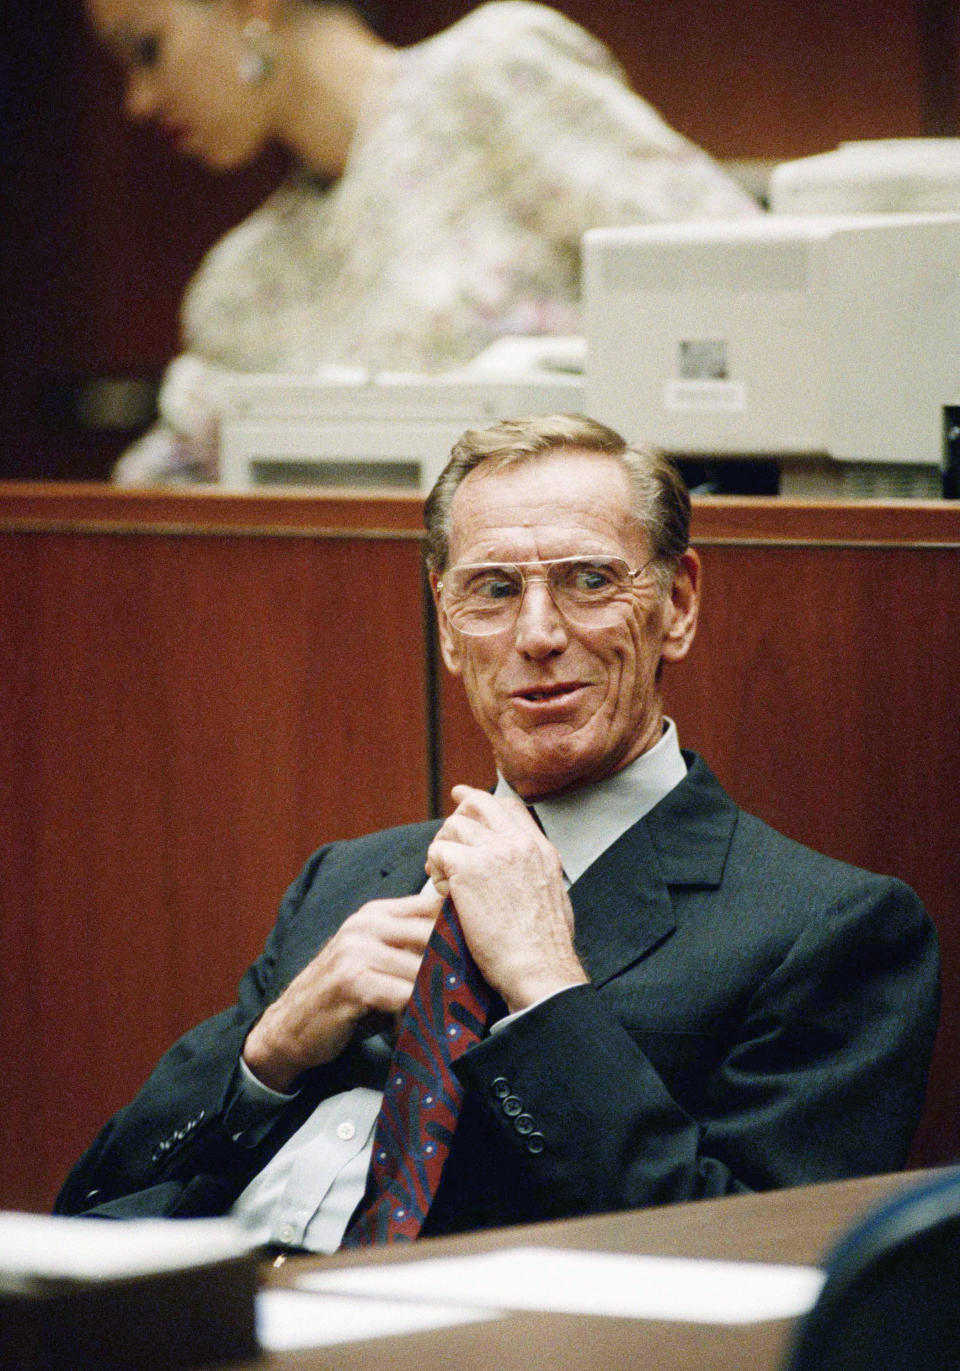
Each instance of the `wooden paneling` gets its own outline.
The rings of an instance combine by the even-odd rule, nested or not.
[[[0,1204],[46,1207],[67,1167],[110,1113],[132,1095],[161,1051],[191,1024],[231,1002],[238,977],[263,944],[284,889],[319,842],[425,817],[429,801],[419,548],[416,539],[343,531],[350,501],[338,501],[325,538],[282,529],[272,536],[185,528],[183,502],[169,499],[152,531],[117,532],[116,520],[137,503],[111,491],[96,523],[0,535],[0,621],[3,935],[0,1076],[3,1086]],[[324,524],[308,501],[297,512]]]
[[[215,486],[123,489],[100,483],[32,483],[0,481],[0,531],[61,531],[191,535],[203,537],[215,534],[279,536],[314,535],[326,538],[355,535],[419,540],[423,530],[422,500],[419,495],[336,494],[306,495],[290,491],[227,493]]]

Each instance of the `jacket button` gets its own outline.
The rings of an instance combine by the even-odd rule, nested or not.
[[[532,1132],[526,1139],[526,1150],[532,1155],[538,1155],[543,1152],[545,1145],[545,1139],[541,1132]]]
[[[496,1078],[492,1082],[491,1087],[493,1095],[498,1099],[505,1099],[510,1093],[510,1085],[507,1079],[501,1076]]]
[[[534,1130],[534,1120],[532,1116],[526,1113],[521,1113],[514,1118],[514,1125],[516,1132],[522,1136],[530,1135]]]
[[[515,1118],[521,1114],[523,1110],[522,1101],[516,1095],[508,1094],[502,1101],[501,1106],[503,1113],[509,1118]]]

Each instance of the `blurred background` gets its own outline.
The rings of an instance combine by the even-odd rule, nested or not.
[[[0,337],[0,478],[59,480],[103,479],[134,434],[149,422],[159,373],[177,349],[179,301],[188,278],[207,247],[262,199],[285,172],[278,155],[242,172],[218,177],[175,156],[150,129],[131,128],[121,120],[119,74],[88,32],[80,0],[7,0],[0,52],[0,111],[5,198]],[[636,0],[562,0],[556,6],[607,42],[626,68],[635,87],[676,127],[760,188],[771,163],[832,149],[847,139],[960,135],[960,22],[956,0],[673,0],[667,5],[645,5]],[[421,40],[475,7],[466,0],[412,0],[388,9],[383,36],[401,45]]]

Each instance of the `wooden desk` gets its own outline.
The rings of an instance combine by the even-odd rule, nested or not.
[[[718,1326],[523,1312],[495,1320],[428,1332],[271,1356],[250,1366],[249,1371],[478,1371],[699,1371],[776,1371],[792,1333],[790,1321],[730,1326]],[[494,1231],[458,1238],[425,1240],[414,1247],[315,1259],[292,1259],[278,1272],[268,1268],[267,1283],[289,1286],[303,1270],[479,1252],[522,1244],[657,1255],[817,1265],[856,1218],[894,1191],[917,1180],[917,1174],[889,1176]]]

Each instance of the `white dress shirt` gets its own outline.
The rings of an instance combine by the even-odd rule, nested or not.
[[[324,1100],[239,1196],[231,1211],[259,1241],[329,1253],[338,1249],[352,1213],[363,1194],[382,1093],[366,1087],[357,1087]],[[540,800],[533,807],[545,834],[560,854],[567,885],[573,884],[608,847],[671,791],[687,774],[674,723],[668,719],[659,742],[626,767],[602,781],[564,795]],[[259,1082],[241,1059],[243,1102],[264,1120],[293,1097],[270,1090]],[[498,795],[516,795],[501,776],[494,792]],[[514,1015],[496,1025],[501,1030]]]

